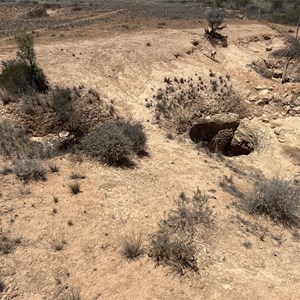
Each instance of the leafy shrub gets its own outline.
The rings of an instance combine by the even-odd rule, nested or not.
[[[35,159],[20,159],[22,160],[18,160],[14,161],[14,167],[15,165],[14,171],[18,179],[23,180],[21,181],[27,182],[31,180],[36,180],[36,181],[40,180],[45,181],[46,179],[46,172],[39,160]]]
[[[131,163],[128,157],[130,153],[135,152],[137,153],[141,151],[145,148],[146,138],[142,125],[139,123],[132,123],[121,121],[113,122],[102,125],[87,135],[81,142],[81,148],[90,155],[101,161],[110,165],[121,166],[129,166]]]
[[[14,94],[20,94],[27,93],[35,91],[44,92],[48,89],[47,81],[42,69],[35,65],[30,67],[26,62],[16,60],[14,63],[7,64],[3,64],[2,74],[0,74],[0,87],[10,93]]]
[[[260,66],[258,70],[259,74],[265,78],[270,79],[272,79],[273,75],[273,71],[267,68],[268,67]]]
[[[7,61],[3,63],[3,69],[0,75],[0,87],[10,93],[14,94],[19,94],[31,92],[33,91],[44,92],[48,89],[48,85],[45,74],[42,69],[37,66],[36,61],[36,56],[34,48],[34,42],[33,37],[25,32],[21,32],[16,35],[16,41],[18,49],[17,54],[18,59],[14,60]]]
[[[264,178],[256,182],[252,191],[242,197],[242,207],[249,213],[255,215],[265,215],[275,222],[280,223],[286,226],[293,226],[299,224],[300,206],[300,189],[293,184],[292,181],[285,180],[278,177],[274,177],[271,179]]]

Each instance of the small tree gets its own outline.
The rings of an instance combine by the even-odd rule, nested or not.
[[[33,36],[28,34],[24,31],[20,31],[16,36],[16,41],[18,49],[17,52],[17,56],[20,60],[25,62],[32,67],[36,64],[36,55],[34,47],[34,41]]]
[[[222,29],[226,28],[226,24],[223,24],[225,16],[225,12],[223,10],[219,9],[208,9],[205,13],[206,18],[208,22],[209,27],[211,28],[210,33],[210,34],[214,33],[215,34],[222,30]]]
[[[45,74],[41,68],[39,68],[36,62],[36,56],[34,46],[34,41],[33,36],[23,31],[16,35],[17,51],[17,59],[5,62],[2,62],[3,66],[2,74],[1,72],[0,77],[0,87],[12,94],[18,94],[36,92],[46,92],[48,88],[48,85]]]
[[[227,36],[223,36],[220,32],[222,30],[227,27],[226,24],[223,24],[225,16],[225,12],[223,10],[219,9],[208,9],[205,13],[206,18],[208,22],[209,28],[211,29],[205,28],[205,36],[209,39],[212,44],[214,44],[219,41],[221,41],[223,47],[227,47]]]
[[[278,57],[285,58],[287,59],[285,64],[283,68],[282,83],[284,83],[287,81],[286,79],[288,67],[290,63],[293,59],[299,60],[300,58],[300,41],[296,38],[292,36],[288,35],[286,37],[285,45],[286,43],[285,47],[274,52],[274,56]]]

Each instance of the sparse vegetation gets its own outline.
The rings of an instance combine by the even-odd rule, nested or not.
[[[19,238],[15,238],[9,237],[5,235],[2,233],[0,233],[0,254],[8,254],[12,252],[17,246],[18,245],[21,243],[21,239]]]
[[[47,11],[45,7],[38,7],[36,8],[35,8],[31,10],[27,13],[27,16],[31,18],[39,18],[46,17],[48,16]]]
[[[76,182],[74,183],[69,184],[69,186],[71,194],[76,195],[81,192],[80,183]]]
[[[46,171],[39,160],[35,159],[22,159],[18,160],[14,160],[14,171],[18,179],[23,180],[21,181],[27,182],[31,180],[39,181],[40,180],[45,181],[46,179]]]
[[[271,179],[263,178],[256,182],[252,191],[242,197],[242,207],[249,213],[255,215],[265,215],[275,222],[288,226],[294,226],[299,225],[300,221],[299,217],[300,215],[300,191],[299,187],[295,186],[292,181],[286,180],[278,177],[274,177]]]
[[[202,232],[206,231],[204,227],[208,227],[213,222],[211,209],[208,206],[208,196],[205,195],[198,189],[192,198],[189,198],[182,192],[176,203],[176,208],[167,214],[165,219],[160,222],[158,232],[153,235],[150,246],[149,256],[152,257],[157,265],[169,266],[173,270],[183,275],[185,270],[198,271],[197,256],[197,251],[194,239],[199,225],[203,225]]]
[[[72,288],[69,288],[68,290],[63,293],[59,298],[58,296],[58,300],[80,300],[82,299],[81,295],[80,290]]]
[[[141,233],[137,233],[133,231],[130,231],[130,232],[121,237],[122,253],[122,255],[128,259],[134,259],[142,255],[143,253],[143,249],[142,247],[143,241]]]
[[[5,287],[5,283],[2,278],[1,280],[0,278],[0,293],[2,293],[4,291]]]
[[[55,164],[49,164],[49,168],[52,173],[55,173],[59,172],[59,167]]]
[[[29,157],[34,155],[34,150],[30,143],[30,142],[25,133],[21,128],[18,128],[13,124],[8,121],[0,121],[0,155],[1,155],[7,158],[14,158]]]
[[[74,113],[74,109],[72,103],[71,91],[69,88],[55,87],[54,91],[53,89],[53,94],[51,104],[52,109],[56,112],[58,120],[64,122],[65,122],[70,119],[71,115]]]
[[[79,173],[73,173],[70,175],[70,179],[75,180],[81,179],[85,179],[87,177]]]
[[[228,26],[225,25],[227,24],[223,24],[225,16],[225,13],[223,9],[211,8],[206,11],[205,14],[210,30],[207,28],[205,28],[205,35],[213,44],[217,41],[219,40],[223,43],[222,44],[223,47],[227,47],[227,37],[223,36],[220,32],[221,31]]]
[[[6,166],[4,167],[0,170],[0,174],[4,175],[5,176],[9,174],[13,173],[13,169],[9,167]]]
[[[55,251],[60,251],[64,249],[64,248],[67,243],[64,238],[55,237],[53,241],[52,242],[52,246]]]

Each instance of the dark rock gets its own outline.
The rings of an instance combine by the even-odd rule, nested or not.
[[[242,120],[239,126],[235,132],[233,137],[229,146],[226,150],[226,155],[230,156],[247,155],[254,151],[254,150],[258,143],[257,138],[254,133],[248,120]]]
[[[191,127],[190,132],[190,137],[193,142],[198,143],[202,141],[210,142],[219,132],[229,128],[233,133],[239,125],[239,117],[237,114],[229,113],[227,114],[223,113],[221,114],[216,114],[210,118],[202,119],[196,124]]]
[[[223,153],[228,145],[229,145],[234,135],[234,133],[233,129],[225,129],[220,131],[213,137],[213,138],[208,145],[208,148],[210,152],[215,153]]]

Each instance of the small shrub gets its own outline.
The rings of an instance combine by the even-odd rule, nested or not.
[[[45,181],[46,179],[46,172],[39,160],[35,159],[20,159],[22,160],[18,160],[14,161],[14,171],[18,179],[23,180],[21,181],[27,182],[31,180],[36,180],[36,181],[40,180]]]
[[[124,135],[126,136],[131,140],[132,144],[132,149],[135,153],[139,154],[145,151],[146,144],[147,138],[144,129],[143,125],[139,122],[132,122],[120,121],[120,120],[116,122],[116,123]]]
[[[0,233],[0,253],[3,254],[8,254],[12,252],[16,247],[18,245],[21,243],[21,240],[18,238],[15,239],[15,238],[8,237]]]
[[[49,167],[50,171],[53,173],[59,172],[59,167],[55,164],[50,164]]]
[[[41,92],[45,92],[48,88],[47,80],[41,68],[36,65],[30,66],[26,62],[22,61],[16,61],[8,65],[3,65],[3,69],[0,75],[0,87],[11,94],[18,94],[31,93],[35,91]]]
[[[264,77],[264,78],[271,79],[272,79],[273,75],[273,71],[267,68],[260,68],[259,71],[260,75]]]
[[[271,179],[261,179],[255,183],[255,185],[252,191],[242,197],[242,206],[248,213],[256,215],[265,215],[275,222],[288,226],[294,226],[299,225],[300,207],[300,191],[299,187],[295,186],[292,181],[285,180],[278,177],[274,177]]]
[[[86,152],[95,158],[101,161],[110,165],[120,166],[128,164],[128,156],[133,148],[133,143],[129,137],[123,134],[119,127],[117,123],[109,123],[101,126],[96,129],[86,136],[81,142],[81,148]]]
[[[225,13],[223,10],[219,9],[208,9],[205,13],[206,18],[208,22],[209,27],[211,27],[211,29],[213,32],[221,29],[225,17]]]
[[[15,94],[13,93],[19,94],[31,92],[33,91],[44,92],[48,89],[48,84],[44,73],[42,69],[37,66],[36,61],[36,56],[34,46],[34,41],[32,35],[26,33],[22,31],[16,35],[16,41],[18,49],[17,54],[18,60],[11,60],[3,63],[3,69],[0,75],[0,87],[10,93]]]
[[[0,293],[4,292],[5,287],[5,283],[1,278],[0,280]]]
[[[197,258],[196,253],[197,253],[194,241],[195,235],[198,225],[202,224],[207,228],[212,222],[212,212],[208,205],[208,197],[201,193],[202,192],[198,189],[192,198],[187,197],[183,191],[176,202],[176,208],[170,211],[160,223],[158,232],[153,235],[150,245],[149,256],[154,260],[157,265],[169,266],[173,270],[182,275],[184,274],[184,270],[198,271]]]
[[[75,2],[72,7],[72,11],[76,12],[77,11],[81,11],[82,9],[82,8],[78,2]]]
[[[174,138],[173,134],[171,133],[167,133],[166,136],[167,139],[173,140]]]
[[[81,179],[85,179],[87,177],[79,173],[73,173],[70,175],[70,179],[75,180]]]
[[[128,259],[134,259],[138,257],[143,254],[142,244],[143,242],[141,234],[139,232],[138,234],[133,231],[121,237],[122,252],[123,256],[127,258]]]
[[[81,294],[79,290],[76,290],[72,288],[69,289],[65,292],[64,292],[62,296],[59,297],[58,300],[80,300],[82,299]]]
[[[53,91],[53,96],[51,100],[51,104],[50,104],[52,108],[57,114],[58,119],[63,122],[64,122],[68,121],[74,112],[72,102],[71,89],[67,88],[56,87]]]
[[[40,7],[36,8],[32,10],[30,10],[27,14],[28,17],[33,18],[39,18],[46,17],[48,16],[47,11],[45,7]]]
[[[184,274],[184,269],[188,269],[197,272],[198,270],[196,254],[196,247],[191,239],[181,239],[178,237],[172,239],[166,232],[160,232],[152,239],[149,254],[150,257],[153,258],[157,265],[166,265],[171,267],[175,271],[182,275]]]
[[[66,239],[60,238],[55,238],[53,241],[52,246],[55,251],[59,251],[63,250],[65,246],[68,243],[64,240]]]
[[[4,175],[5,176],[9,174],[13,173],[13,169],[9,167],[6,166],[0,170],[0,174]]]
[[[75,195],[81,192],[80,185],[77,181],[76,183],[73,183],[69,185],[70,191],[71,193]]]

